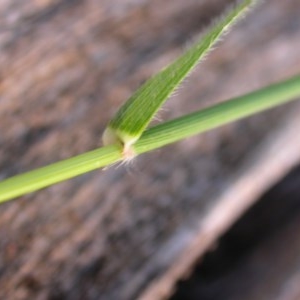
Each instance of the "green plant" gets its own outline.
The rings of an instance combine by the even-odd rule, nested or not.
[[[253,0],[243,0],[208,31],[204,37],[170,65],[148,81],[139,89],[133,95],[121,108],[112,119],[104,133],[103,138],[105,146],[101,148],[19,175],[10,178],[0,182],[0,203],[16,197],[45,187],[87,172],[117,162],[132,158],[136,155],[152,150],[196,134],[239,119],[294,99],[300,95],[300,75],[248,94],[221,103],[173,120],[163,123],[151,128],[146,129],[149,123],[157,111],[163,104],[174,90],[190,72],[204,55],[208,52],[218,39],[234,22],[239,17],[256,1]]]

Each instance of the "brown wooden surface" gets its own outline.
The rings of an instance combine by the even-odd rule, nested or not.
[[[136,299],[154,282],[158,282],[176,262],[177,254],[185,249],[186,235],[177,235],[183,230],[190,238],[195,233],[194,223],[209,215],[211,207],[217,204],[229,178],[235,178],[246,160],[257,152],[256,146],[285,122],[286,113],[293,105],[286,106],[190,139],[140,157],[130,166],[93,172],[47,189],[24,197],[0,207],[0,299]],[[113,0],[43,0],[29,1],[3,0],[0,4],[0,179],[98,147],[103,128],[116,109],[141,83],[175,57],[216,17],[225,9],[227,1],[217,0],[211,1],[177,0],[155,1]],[[164,120],[268,84],[300,72],[300,62],[300,2],[296,0],[266,1],[237,26],[191,77],[167,105],[159,117]]]

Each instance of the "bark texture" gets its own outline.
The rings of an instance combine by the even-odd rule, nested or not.
[[[96,171],[0,206],[0,298],[17,300],[28,299],[151,299],[156,300],[169,296],[176,281],[184,276],[199,256],[203,254],[226,228],[253,202],[262,191],[277,180],[299,161],[297,140],[289,137],[291,127],[296,118],[288,112],[299,108],[291,104],[178,143],[138,158],[131,166]],[[140,84],[174,58],[216,18],[233,1],[157,0],[37,0],[33,1],[1,0],[0,8],[0,179],[99,147],[102,130],[117,108]],[[300,66],[300,2],[296,0],[267,0],[235,27],[186,82],[159,117],[165,120],[288,77],[299,72]],[[259,166],[267,168],[257,186],[249,181],[250,187],[247,197],[238,185],[239,179],[259,171]],[[229,186],[234,191],[242,191],[228,208],[225,201]],[[221,207],[226,217],[220,224],[210,217]],[[276,152],[273,147],[278,147],[278,141],[284,141],[288,144],[280,148],[280,156],[289,158],[276,161]],[[202,232],[203,222],[208,220],[211,231]],[[190,261],[182,259],[189,256],[191,247]]]

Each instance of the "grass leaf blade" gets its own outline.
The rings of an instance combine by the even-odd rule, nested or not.
[[[104,145],[114,144],[118,143],[124,146],[124,148],[129,147],[138,140],[156,113],[172,93],[214,45],[223,33],[227,31],[230,26],[256,1],[254,0],[243,0],[216,23],[199,41],[176,60],[156,75],[150,79],[136,91],[120,109],[110,122],[103,135]]]

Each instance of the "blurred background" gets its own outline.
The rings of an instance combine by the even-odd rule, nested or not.
[[[299,105],[295,102],[177,143],[137,158],[132,164],[92,172],[0,206],[0,299],[73,299],[149,300],[170,299],[276,299],[285,300],[300,299],[299,221],[300,215],[300,172]],[[0,180],[4,178],[91,150],[101,145],[101,135],[108,121],[134,90],[188,47],[234,0],[34,0],[30,1],[0,0]],[[158,120],[166,120],[284,79],[300,72],[300,0],[265,0],[234,27],[176,93],[159,114]]]

